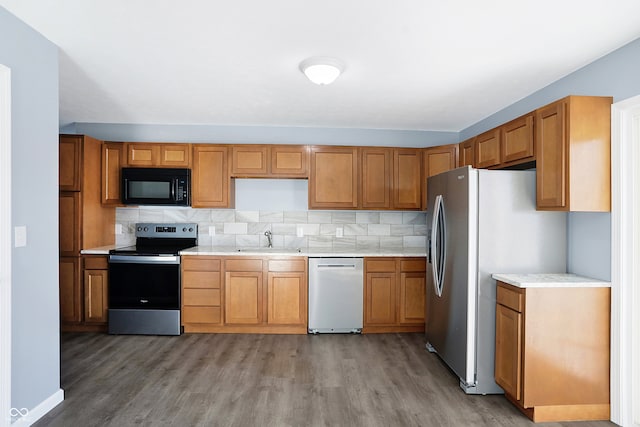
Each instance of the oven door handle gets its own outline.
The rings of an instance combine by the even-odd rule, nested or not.
[[[130,264],[180,264],[180,256],[149,256],[127,255],[109,255],[109,263]]]

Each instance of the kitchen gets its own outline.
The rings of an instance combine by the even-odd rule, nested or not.
[[[16,143],[14,143],[14,170],[20,179],[14,190],[15,215],[23,220],[29,227],[29,246],[15,249],[14,279],[19,283],[32,283],[26,290],[41,283],[44,288],[40,289],[45,295],[54,292],[49,280],[39,276],[48,272],[53,279],[57,276],[56,259],[43,258],[40,272],[31,272],[23,268],[31,256],[40,258],[42,253],[57,253],[56,237],[41,242],[40,236],[47,236],[47,230],[57,229],[57,220],[30,219],[34,214],[28,206],[56,206],[57,192],[56,186],[57,168],[30,156],[29,152],[39,151],[49,158],[57,157],[55,144],[59,130],[55,114],[37,119],[41,125],[35,129],[24,119],[14,122]],[[537,93],[533,98],[521,102],[499,114],[464,131],[451,142],[461,141],[528,111],[571,93],[584,93],[614,96],[614,102],[640,93],[635,80],[627,72],[635,68],[637,41],[582,70]],[[17,355],[40,354],[47,359],[46,363],[30,363],[28,358],[17,357],[14,363],[14,385],[16,396],[25,396],[21,406],[34,407],[60,385],[56,378],[58,354],[57,333],[34,324],[28,317],[38,302],[25,303],[27,297],[19,287],[14,289],[15,312],[14,328],[20,326],[15,335],[30,336],[29,344],[20,340],[13,345]],[[569,234],[570,256],[569,264],[573,270],[588,276],[608,276],[609,264],[596,261],[601,258],[600,243],[609,241],[609,214],[576,214],[571,215]],[[53,69],[52,74],[44,79],[44,84],[57,87],[57,75],[53,50],[40,39],[27,32],[10,17],[2,16],[7,22],[2,31],[14,30],[26,38],[25,43],[43,54],[33,66]],[[274,140],[312,143],[323,132],[319,130],[302,140],[298,131],[292,130],[288,133],[278,128],[257,130],[267,132]],[[325,131],[324,138],[345,143],[354,140],[353,136],[373,141],[385,134],[373,132]],[[28,175],[40,170],[53,181],[45,194],[37,200],[27,200],[23,194],[34,191],[42,192],[42,182],[35,183]],[[21,86],[14,89],[14,98],[25,103],[35,95],[36,86],[30,90]],[[43,97],[42,108],[57,112],[57,96]],[[144,135],[150,127],[138,126],[139,141],[157,140],[157,135]],[[85,124],[77,124],[77,132],[95,135],[99,125],[91,129]],[[36,375],[40,379],[27,388],[19,379]],[[254,129],[248,133],[244,142],[261,143]],[[53,313],[45,306],[38,310],[41,316],[57,318],[57,310]],[[168,127],[165,131],[184,135],[183,129]],[[32,121],[38,117],[35,110],[28,116]],[[112,136],[108,140],[125,140],[129,138]],[[52,146],[48,148],[38,141],[48,141]],[[178,135],[165,140],[182,140]],[[33,390],[43,386],[46,390],[37,392]],[[33,76],[35,82],[42,77]],[[14,70],[22,69],[14,64]],[[411,134],[401,134],[408,138]]]

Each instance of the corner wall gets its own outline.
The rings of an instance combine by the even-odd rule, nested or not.
[[[12,197],[11,201],[12,227],[25,226],[27,230],[27,246],[12,249],[12,282],[11,407],[28,409],[30,413],[18,421],[18,416],[11,419],[18,424],[29,424],[61,399],[58,294],[58,71],[58,48],[0,6],[0,62],[12,70]]]
[[[461,141],[467,139],[544,105],[569,95],[613,96],[615,102],[640,94],[640,38],[597,60],[521,100],[469,127],[460,132]],[[568,258],[567,271],[604,280],[611,280],[611,213],[571,212],[568,217]]]

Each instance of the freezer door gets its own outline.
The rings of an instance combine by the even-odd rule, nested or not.
[[[477,172],[467,166],[428,178],[428,225],[431,229],[429,233],[429,260],[427,280],[427,313],[426,334],[428,343],[460,378],[469,385],[475,381],[475,276],[476,266],[475,249],[477,241]]]

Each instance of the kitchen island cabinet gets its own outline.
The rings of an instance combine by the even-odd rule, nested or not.
[[[495,380],[504,390],[506,397],[527,416],[536,422],[587,420],[609,420],[609,355],[610,323],[610,287],[587,286],[535,287],[522,288],[498,281],[496,297],[496,323]]]

